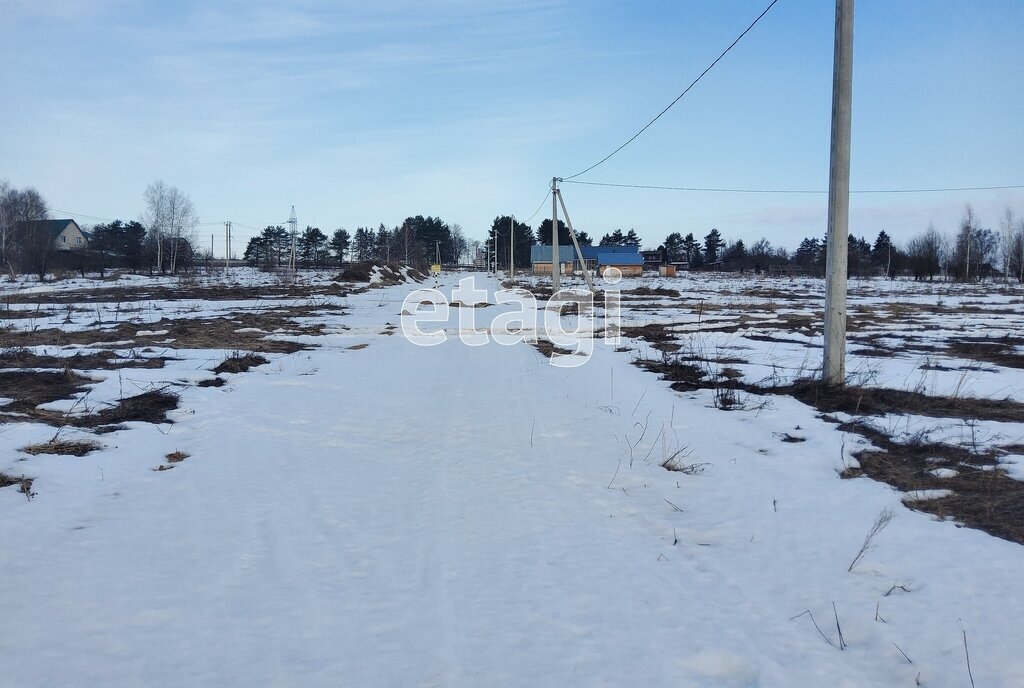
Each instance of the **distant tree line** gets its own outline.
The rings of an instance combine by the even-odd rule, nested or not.
[[[892,278],[907,274],[917,280],[932,280],[939,277],[960,281],[974,281],[999,275],[1024,282],[1024,219],[1016,217],[1012,209],[1007,208],[1002,218],[999,232],[979,225],[972,207],[968,204],[953,238],[944,236],[932,225],[900,247],[883,229],[871,243],[866,237],[849,236],[847,257],[848,273],[852,276],[884,275]],[[713,229],[700,241],[692,234],[670,233],[658,248],[665,263],[683,263],[694,269],[785,271],[824,276],[827,255],[827,237],[805,237],[792,253],[783,247],[773,246],[768,239],[762,238],[749,247],[741,240],[726,243],[717,229]]]
[[[343,228],[336,229],[329,237],[316,227],[309,226],[295,238],[297,259],[301,265],[314,268],[347,261],[370,261],[393,262],[424,268],[439,259],[444,265],[472,261],[469,250],[471,242],[466,238],[460,225],[446,223],[440,218],[418,215],[407,219],[400,225],[389,229],[382,223],[377,228],[359,227],[352,233]],[[266,268],[275,268],[287,264],[293,239],[283,226],[267,226],[259,236],[250,239],[243,257],[251,264]]]

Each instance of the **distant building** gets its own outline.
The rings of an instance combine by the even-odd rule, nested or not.
[[[658,271],[663,263],[663,254],[661,250],[648,250],[646,251],[640,251],[640,253],[643,258],[644,263],[643,268],[645,270]]]
[[[16,226],[16,232],[23,232],[28,235],[33,236],[39,231],[47,232],[55,250],[82,250],[88,247],[89,239],[88,234],[81,229],[74,219],[58,219],[56,220],[41,220],[25,222],[19,222]]]
[[[552,271],[552,245],[531,245],[531,264],[533,274],[542,275],[550,275]],[[559,246],[559,262],[561,266],[561,273],[572,274],[576,258],[574,246]]]
[[[639,276],[644,268],[644,260],[636,246],[583,246],[581,249],[587,268],[602,276],[605,270],[612,267],[619,269],[624,276]],[[543,275],[552,274],[552,247],[548,245],[533,245],[531,249],[531,261],[534,274]],[[559,247],[559,259],[562,274],[573,274],[578,268],[578,260],[573,245]]]

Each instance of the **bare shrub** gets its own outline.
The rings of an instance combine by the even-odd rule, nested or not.
[[[889,525],[894,515],[891,509],[886,508],[880,512],[873,525],[866,536],[860,549],[848,568],[848,572],[851,572],[854,567],[873,547],[872,541],[877,535]]]

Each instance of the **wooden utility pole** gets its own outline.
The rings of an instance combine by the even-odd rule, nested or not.
[[[845,382],[845,363],[847,288],[847,269],[852,100],[854,0],[836,0],[834,71],[827,239],[826,286],[824,329],[823,379],[827,384],[840,385]]]
[[[551,255],[552,265],[552,294],[557,293],[560,289],[560,271],[559,248],[558,215],[557,207],[558,201],[558,196],[557,177],[553,177],[551,182],[552,198],[552,251]]]

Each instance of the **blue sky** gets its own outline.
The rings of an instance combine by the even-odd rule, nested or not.
[[[409,214],[436,214],[481,239],[495,214],[531,215],[538,206],[553,175],[568,176],[601,159],[672,100],[767,5],[767,0],[592,2],[569,0],[385,0],[381,2],[133,2],[118,0],[0,0],[0,60],[4,65],[5,107],[0,108],[0,179],[38,188],[54,209],[105,218],[135,218],[142,213],[145,184],[160,178],[190,194],[204,223],[231,220],[256,227],[284,221],[294,203],[302,226],[396,225]],[[1024,184],[1020,28],[1024,23],[1021,0],[858,0],[856,23],[852,186],[860,189]],[[783,0],[689,95],[630,146],[581,180],[681,186],[822,189],[827,187],[834,3],[829,0]],[[631,226],[652,246],[672,231],[704,233],[717,226],[728,239],[766,237],[792,249],[801,237],[825,232],[825,196],[734,195],[626,190],[566,185],[563,193],[575,224],[594,235]],[[853,197],[850,231],[874,237],[881,228],[903,241],[932,223],[952,233],[967,201],[973,203],[983,223],[995,228],[1007,204],[1024,215],[1024,190]],[[250,230],[236,225],[235,237],[247,238]]]

